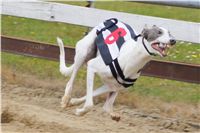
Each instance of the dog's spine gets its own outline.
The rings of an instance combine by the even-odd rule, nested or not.
[[[69,67],[66,67],[65,60],[65,54],[63,41],[58,37],[57,38],[57,42],[59,46],[60,50],[60,70],[61,74],[65,75],[63,76],[67,76],[71,75],[71,74],[73,70],[73,65]]]

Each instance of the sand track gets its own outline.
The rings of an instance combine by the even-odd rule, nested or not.
[[[64,110],[60,108],[60,98],[63,92],[58,90],[37,87],[35,88],[29,88],[16,85],[12,85],[3,83],[2,90],[2,129],[3,133],[14,132],[24,132],[28,133],[35,132],[68,133],[123,133],[150,133],[148,132],[157,133],[186,132],[196,132],[200,131],[200,126],[198,122],[178,117],[179,118],[170,118],[163,116],[158,112],[154,110],[150,111],[153,113],[146,112],[138,109],[131,108],[127,106],[117,105],[115,107],[116,111],[120,112],[122,115],[121,121],[117,122],[110,119],[109,115],[103,112],[102,107],[102,103],[95,105],[94,109],[90,112],[84,116],[80,117],[74,115],[74,111],[77,107],[70,107]]]

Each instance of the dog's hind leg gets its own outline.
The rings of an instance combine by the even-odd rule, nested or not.
[[[93,93],[93,97],[99,96],[100,95],[111,91],[111,90],[107,88],[108,87],[104,85],[96,89]],[[78,105],[82,103],[86,100],[86,96],[84,96],[80,98],[72,98],[70,101],[70,105]]]
[[[87,51],[83,51],[82,53],[76,49],[76,54],[74,58],[74,64],[71,66],[73,67],[71,76],[67,84],[65,89],[65,93],[63,97],[62,96],[61,107],[66,107],[68,105],[71,98],[71,94],[73,86],[74,81],[76,76],[79,69],[84,63],[87,55]],[[82,43],[82,41],[79,41],[77,45],[79,44],[80,46]]]
[[[67,107],[71,98],[71,94],[73,86],[74,81],[78,71],[81,66],[81,64],[78,65],[74,64],[74,68],[71,76],[70,79],[67,84],[65,90],[64,96],[62,97],[61,106],[62,107],[64,108]]]
[[[64,96],[62,98],[61,107],[66,107],[68,103],[68,102],[70,99],[70,92],[72,88],[73,81],[75,78],[77,71],[78,68],[79,70],[80,64],[77,68],[77,64],[75,63],[69,67],[66,67],[65,60],[65,54],[64,47],[63,43],[61,39],[57,37],[57,42],[59,46],[60,50],[60,70],[61,74],[65,75],[63,76],[66,76],[70,75],[73,71],[73,73],[68,83],[67,83]],[[76,66],[75,70],[74,67],[74,66]]]
[[[65,89],[65,93],[63,97],[62,96],[61,107],[66,107],[68,105],[71,98],[71,94],[73,86],[74,81],[76,76],[79,69],[85,62],[92,51],[95,46],[94,43],[96,37],[96,33],[95,30],[92,30],[89,34],[79,41],[77,42],[76,49],[76,54],[74,58],[74,63],[71,67],[67,68],[65,65],[64,56],[64,50],[63,43],[59,43],[59,39],[58,38],[58,43],[61,44],[60,49],[61,54],[60,57],[60,64],[61,68],[65,68],[64,69],[63,73],[66,74],[66,75],[71,73],[71,76],[67,84]]]

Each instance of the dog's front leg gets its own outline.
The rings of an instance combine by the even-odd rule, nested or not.
[[[78,109],[77,109],[75,114],[78,115],[82,115],[88,112],[92,108],[93,104],[93,85],[95,72],[92,66],[91,65],[92,61],[90,61],[88,62],[87,73],[87,86],[86,97],[86,101],[83,107],[84,108]]]
[[[118,93],[118,91],[112,91],[114,92],[110,92],[107,97],[105,104],[104,104],[103,108],[106,112],[110,114],[112,119],[118,121],[120,120],[120,115],[119,114],[114,112],[113,109],[113,105],[116,97]]]
[[[108,89],[109,88],[105,85],[102,86],[96,89],[93,93],[93,98],[100,95],[111,91],[112,90]],[[86,96],[84,96],[80,98],[72,98],[70,102],[70,105],[78,105],[82,103],[86,100]]]

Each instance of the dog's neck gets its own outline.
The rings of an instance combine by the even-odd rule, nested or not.
[[[152,59],[152,55],[149,54],[145,48],[142,41],[142,37],[139,37],[138,40],[134,46],[134,44],[131,46],[126,46],[126,55],[125,53],[124,56],[119,57],[118,59],[126,77],[134,77],[134,75],[138,75],[137,73],[140,69],[144,67],[146,63],[147,63]],[[150,51],[152,49],[148,47],[150,46],[146,40],[144,40],[144,42],[147,48],[149,48]],[[128,49],[130,50],[127,51],[127,49]]]

